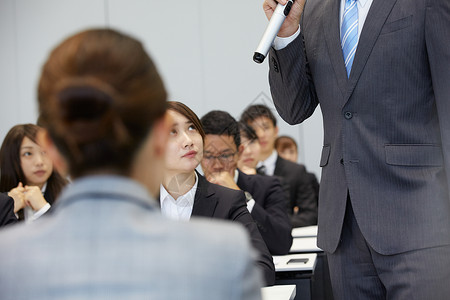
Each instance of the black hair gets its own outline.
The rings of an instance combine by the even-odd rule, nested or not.
[[[203,116],[200,120],[202,124],[204,131],[206,135],[210,134],[217,135],[225,135],[233,137],[234,142],[237,148],[240,146],[240,134],[239,130],[238,123],[230,114],[224,111],[214,110]]]
[[[181,102],[175,101],[168,101],[168,105],[167,109],[172,110],[180,114],[188,119],[194,126],[201,136],[204,143],[205,137],[205,133],[202,126],[201,122],[195,112],[191,110],[188,106]]]
[[[272,112],[270,108],[266,106],[261,104],[256,104],[258,105],[252,105],[246,108],[242,114],[241,117],[240,121],[241,121],[248,124],[249,123],[260,117],[265,117],[269,118],[272,122],[274,127],[278,126],[277,125],[277,120],[275,116]]]
[[[167,92],[155,65],[145,50],[141,42],[130,36],[111,29],[91,29],[76,34],[66,39],[52,51],[42,69],[38,90],[38,95],[40,114],[39,123],[47,129],[54,143],[67,161],[70,175],[74,178],[100,170],[111,170],[123,174],[128,174],[132,167],[133,158],[145,141],[155,122],[162,119],[166,111]]]
[[[248,124],[241,121],[239,121],[238,124],[240,131],[241,137],[246,137],[248,140],[253,141],[258,140],[258,137],[254,129],[249,125]]]

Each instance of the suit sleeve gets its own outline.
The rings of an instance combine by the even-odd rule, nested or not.
[[[283,255],[288,254],[292,244],[292,226],[289,218],[286,212],[285,206],[287,201],[284,192],[278,179],[274,177],[261,177],[262,183],[267,185],[267,191],[265,195],[263,204],[256,202],[251,214],[256,223],[261,234],[269,250],[272,255]]]
[[[235,194],[239,195],[232,198],[234,199],[229,201],[233,201],[232,208],[230,212],[231,216],[230,217],[231,220],[239,222],[245,226],[248,231],[250,235],[252,245],[258,252],[258,258],[257,262],[263,273],[263,275],[266,285],[273,285],[275,282],[275,268],[273,263],[273,259],[258,229],[256,224],[251,215],[248,211],[246,207],[246,201],[244,193],[241,191]]]
[[[439,123],[441,134],[441,139],[446,173],[450,174],[450,80],[450,49],[448,45],[450,44],[450,1],[446,0],[429,0],[428,3],[426,13],[425,32],[426,44],[431,73],[433,88],[439,119]],[[447,186],[450,187],[450,176],[447,176]]]
[[[2,193],[0,195],[0,227],[10,224],[14,224],[18,221],[14,213],[14,200],[10,197]]]
[[[276,51],[272,48],[270,51],[269,70],[269,80],[270,88],[274,104],[280,116],[289,124],[294,125],[300,123],[312,115],[318,103],[314,85],[312,79],[309,69],[304,48],[302,33],[296,39],[283,49]]]

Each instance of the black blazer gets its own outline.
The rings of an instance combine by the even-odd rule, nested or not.
[[[16,223],[18,221],[14,213],[14,200],[6,194],[4,193],[0,193],[0,227],[10,224]]]
[[[272,255],[283,255],[288,254],[292,244],[292,227],[290,219],[286,212],[286,195],[283,190],[279,180],[273,176],[251,175],[245,174],[238,170],[239,174],[237,184],[241,190],[249,192],[253,197],[255,204],[252,210],[251,214],[269,250]]]
[[[197,190],[195,195],[192,216],[214,218],[234,221],[242,223],[245,226],[249,233],[253,247],[259,252],[257,262],[263,273],[266,285],[273,285],[275,282],[275,269],[272,257],[259,231],[255,222],[246,207],[246,199],[243,192],[231,189],[210,183],[201,175],[197,173],[198,177],[198,183]]]
[[[274,173],[274,175],[280,177],[282,183],[289,192],[290,200],[287,205],[287,211],[291,218],[292,226],[295,227],[299,227],[313,225],[317,225],[317,202],[312,184],[309,176],[304,166],[287,160],[277,156]],[[298,213],[294,213],[294,207],[299,207]]]

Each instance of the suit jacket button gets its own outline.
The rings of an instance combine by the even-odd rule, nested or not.
[[[344,162],[343,157],[342,159],[341,157],[340,162],[343,166]]]
[[[276,73],[280,72],[279,71],[278,65],[276,60],[273,56],[272,58],[272,62],[273,68]]]
[[[352,112],[347,111],[347,112],[344,113],[344,115],[345,119],[349,120],[352,119],[353,115]]]

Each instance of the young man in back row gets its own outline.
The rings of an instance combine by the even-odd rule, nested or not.
[[[251,105],[243,113],[241,117],[241,121],[253,127],[258,137],[261,147],[261,152],[260,161],[257,166],[258,173],[273,176],[279,177],[284,188],[288,192],[289,198],[287,205],[288,214],[290,215],[293,227],[299,227],[313,225],[317,224],[317,202],[315,193],[308,174],[304,166],[287,160],[280,157],[275,149],[275,143],[278,133],[277,120],[268,107],[264,105]]]
[[[292,244],[292,226],[285,210],[286,197],[278,179],[266,176],[245,174],[237,168],[237,163],[244,147],[241,143],[238,122],[227,112],[215,110],[208,113],[200,119],[205,133],[204,154],[201,165],[206,178],[211,182],[236,190],[242,190],[246,193],[247,206],[269,250],[272,255],[283,255],[288,253]]]

